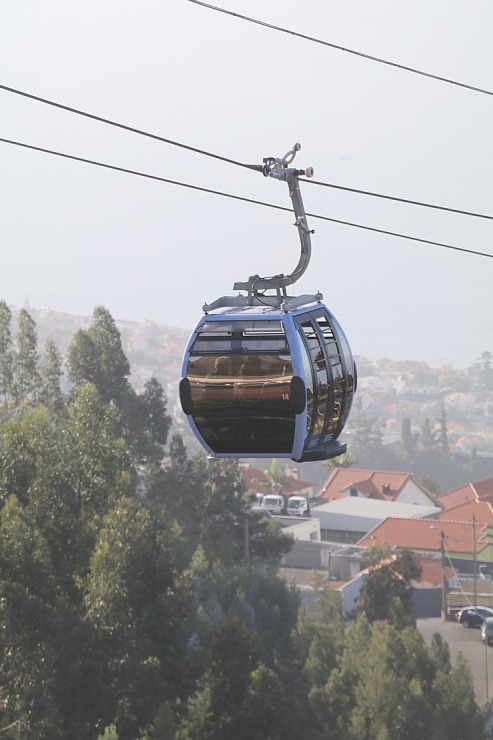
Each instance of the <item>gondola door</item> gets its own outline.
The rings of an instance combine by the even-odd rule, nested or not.
[[[296,323],[309,358],[311,378],[306,380],[307,387],[313,389],[307,400],[308,413],[307,422],[307,436],[304,450],[309,450],[337,438],[342,428],[347,412],[348,401],[346,397],[346,372],[344,353],[335,335],[328,315],[324,308],[296,317]]]

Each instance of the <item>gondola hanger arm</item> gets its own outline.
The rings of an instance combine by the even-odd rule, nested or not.
[[[287,275],[281,274],[267,278],[263,278],[257,275],[251,276],[248,281],[234,283],[234,290],[248,290],[249,299],[253,300],[253,297],[261,291],[274,290],[279,298],[286,296],[286,287],[294,283],[301,278],[308,266],[311,256],[311,240],[310,235],[315,232],[309,229],[299,185],[299,176],[313,177],[314,171],[311,166],[303,170],[289,167],[301,147],[298,142],[281,158],[264,158],[262,170],[264,176],[287,182],[295,216],[294,224],[298,230],[301,246],[301,252],[299,262],[291,274]]]

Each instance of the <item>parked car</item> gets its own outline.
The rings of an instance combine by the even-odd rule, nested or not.
[[[458,611],[456,617],[457,621],[465,627],[480,627],[485,619],[493,616],[493,609],[491,608],[480,606],[470,606],[462,608]]]
[[[486,617],[482,623],[481,632],[481,637],[483,642],[489,645],[493,643],[493,616],[491,617]]]

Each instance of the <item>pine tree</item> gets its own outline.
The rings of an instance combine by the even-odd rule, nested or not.
[[[93,311],[93,321],[88,331],[78,330],[68,350],[68,365],[69,379],[77,386],[90,382],[95,385],[104,402],[115,401],[120,408],[129,390],[129,384],[127,378],[130,373],[130,366],[122,347],[120,334],[110,313],[106,308],[99,306]]]
[[[13,389],[14,357],[13,343],[11,332],[11,312],[4,300],[0,300],[0,393],[3,397],[5,407],[8,401],[12,397]]]
[[[63,374],[62,367],[62,356],[53,339],[49,339],[46,344],[45,355],[44,361],[40,368],[40,389],[39,398],[41,402],[54,416],[58,415],[64,406],[64,397],[61,388],[61,379]]]
[[[18,403],[33,399],[36,395],[39,389],[39,382],[40,378],[38,368],[39,356],[37,346],[37,335],[35,322],[26,309],[21,309],[18,318],[17,351],[15,358],[15,391]]]
[[[450,453],[448,437],[447,424],[447,420],[445,408],[442,409],[439,421],[440,421],[439,444],[441,453],[444,457],[448,458]]]
[[[93,321],[88,333],[94,344],[99,354],[99,370],[100,374],[98,388],[104,401],[114,400],[118,403],[121,402],[128,388],[128,377],[130,373],[130,366],[122,347],[121,336],[109,311],[101,305],[94,309],[93,316]]]

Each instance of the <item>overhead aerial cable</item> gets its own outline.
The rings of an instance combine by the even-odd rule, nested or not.
[[[62,110],[124,130],[187,150],[231,164],[246,168],[257,169],[257,166],[251,166],[223,156],[219,155],[155,134],[109,119],[72,107],[13,88],[0,84],[0,89]]]
[[[493,220],[493,216],[465,210],[427,203],[422,201],[418,201],[364,190],[330,183],[312,180],[306,180],[311,184],[361,195],[369,196],[390,201],[411,205],[463,215],[489,220]]]
[[[243,163],[237,160],[186,144],[140,129],[78,109],[10,87],[0,84],[0,89],[35,101],[44,104],[124,130],[199,154],[230,164],[255,171],[262,171],[265,165],[255,165]],[[312,184],[382,199],[439,210],[485,219],[493,220],[493,216],[478,213],[399,197],[323,182],[306,180]]]
[[[85,158],[0,137],[0,142],[43,153],[95,166],[161,182],[193,190],[282,211],[292,211],[289,208],[274,204],[225,192],[186,183],[167,178]],[[328,222],[394,237],[474,255],[492,258],[493,254],[461,247],[378,228],[347,221],[313,213],[306,213],[309,217]]]
[[[369,60],[442,82],[470,90],[471,91],[493,96],[493,91],[484,89],[427,72],[365,53],[361,52],[314,37],[247,16],[222,8],[206,3],[201,0],[188,0],[191,2],[209,9],[216,11],[277,31],[284,33],[318,44],[325,46]]]

